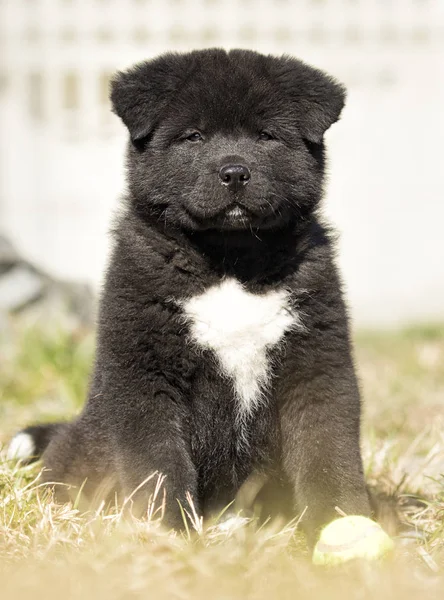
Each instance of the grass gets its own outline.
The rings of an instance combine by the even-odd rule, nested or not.
[[[23,467],[0,460],[0,592],[2,599],[21,598],[119,600],[146,598],[284,599],[387,598],[443,598],[444,587],[444,327],[437,325],[386,333],[362,332],[356,335],[356,355],[365,405],[363,424],[363,452],[368,480],[382,492],[395,495],[402,519],[422,535],[398,540],[394,559],[382,564],[356,563],[325,572],[312,566],[298,532],[297,522],[269,524],[259,529],[253,521],[231,528],[214,524],[202,531],[192,514],[187,533],[174,535],[161,528],[161,500],[147,521],[124,518],[118,509],[81,514],[74,505],[56,506],[48,492],[39,486],[40,465]],[[24,326],[12,321],[0,335],[0,443],[5,444],[16,429],[26,424],[70,416],[79,410],[84,398],[93,352],[93,336],[87,332]]]

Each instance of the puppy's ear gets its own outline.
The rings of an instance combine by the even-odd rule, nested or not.
[[[153,60],[144,62],[124,72],[118,72],[112,80],[110,87],[110,95],[113,111],[118,115],[129,130],[131,140],[135,143],[150,136],[154,129],[172,95],[177,91],[186,76],[186,66],[181,55],[170,53]]]
[[[344,106],[346,95],[345,87],[329,75],[302,62],[292,58],[282,58],[280,62],[280,70],[278,77],[297,107],[297,117],[299,129],[303,137],[309,141],[317,144],[321,143],[325,132],[333,123],[337,121]]]

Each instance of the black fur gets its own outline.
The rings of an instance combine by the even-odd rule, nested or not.
[[[19,433],[27,434],[32,438],[34,447],[32,455],[28,457],[30,462],[40,457],[46,449],[52,439],[58,434],[62,433],[69,424],[62,422],[50,423],[30,426],[24,429]],[[25,458],[23,462],[27,462]]]
[[[183,54],[167,54],[117,75],[112,84],[111,97],[114,110],[129,129],[127,202],[114,233],[115,247],[108,270],[99,313],[97,357],[88,400],[81,416],[54,436],[43,456],[49,480],[80,486],[87,477],[84,493],[91,495],[105,479],[123,496],[129,494],[156,469],[166,475],[167,525],[180,528],[182,520],[177,500],[186,505],[185,493],[190,491],[197,509],[205,516],[229,503],[248,476],[255,472],[267,474],[271,487],[290,497],[295,514],[308,507],[302,523],[312,543],[319,527],[336,517],[335,506],[350,514],[370,514],[359,449],[360,401],[352,359],[347,318],[334,258],[334,243],[327,229],[319,221],[316,210],[322,195],[325,164],[323,134],[339,117],[346,96],[342,86],[325,74],[293,58],[264,56],[251,51],[214,49]],[[301,315],[305,329],[285,333],[285,345],[270,351],[275,374],[264,401],[249,417],[245,428],[247,440],[241,441],[232,386],[209,350],[198,350],[188,339],[189,330],[177,301],[204,291],[227,275],[236,278],[250,291],[260,294],[276,288],[290,290],[292,307]],[[220,184],[218,170],[225,164],[245,164],[251,172],[251,181],[235,194]],[[136,506],[143,513],[153,488],[150,481],[135,494]],[[243,210],[241,219],[227,217],[227,208],[235,204]],[[59,497],[65,500],[66,488],[60,488]]]

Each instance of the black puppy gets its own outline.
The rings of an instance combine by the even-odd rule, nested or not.
[[[290,493],[295,514],[308,507],[302,523],[312,543],[319,527],[336,517],[335,506],[350,514],[370,515],[360,453],[360,401],[351,352],[348,325],[330,234],[316,216],[324,182],[324,133],[338,118],[344,103],[345,90],[331,77],[293,58],[264,56],[250,51],[213,49],[182,54],[167,54],[117,75],[111,86],[112,106],[129,130],[127,203],[114,232],[115,245],[100,306],[96,360],[88,401],[81,415],[72,423],[25,429],[14,438],[10,454],[23,457],[42,452],[48,480],[79,487],[86,481],[83,492],[89,496],[106,480],[122,498],[132,493],[154,470],[166,475],[166,524],[177,528],[183,524],[179,504],[187,505],[186,492],[204,516],[228,504],[251,473],[263,473],[282,497]],[[153,490],[150,480],[134,494],[135,504],[143,515]],[[57,491],[60,500],[66,499],[66,485]]]

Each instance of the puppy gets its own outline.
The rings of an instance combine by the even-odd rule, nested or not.
[[[128,129],[127,174],[128,189],[125,206],[114,232],[114,250],[108,268],[98,319],[97,352],[88,400],[80,416],[71,423],[33,427],[19,433],[13,441],[10,455],[24,458],[42,453],[48,481],[65,483],[90,498],[104,482],[111,482],[107,491],[123,498],[133,493],[134,507],[143,516],[153,492],[152,472],[165,474],[166,505],[165,524],[178,529],[183,525],[179,503],[186,507],[189,493],[198,512],[205,517],[230,503],[245,480],[256,472],[266,477],[276,499],[289,498],[295,515],[306,509],[302,524],[312,545],[319,528],[336,517],[335,506],[350,514],[371,514],[360,454],[360,398],[352,359],[347,315],[334,258],[334,240],[316,215],[323,191],[325,164],[324,133],[339,117],[344,103],[345,89],[331,77],[293,58],[265,56],[251,51],[213,49],[180,54],[168,53],[117,75],[110,86],[113,109]],[[61,502],[69,498],[66,485],[55,488]]]

